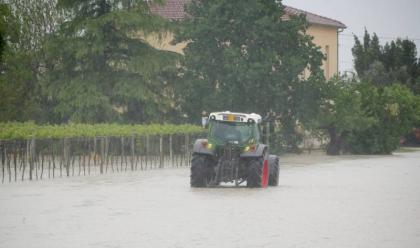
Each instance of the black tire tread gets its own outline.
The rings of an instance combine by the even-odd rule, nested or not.
[[[208,185],[209,175],[208,171],[209,171],[207,158],[203,155],[198,154],[194,154],[192,157],[191,166],[190,183],[191,187],[207,187]]]
[[[279,164],[279,160],[278,156],[270,155],[269,162],[270,171],[268,185],[271,186],[278,186],[279,182],[279,175],[280,169]]]
[[[250,160],[248,166],[247,183],[247,187],[251,187],[253,188],[257,187],[261,187],[262,183],[262,174],[263,162],[264,162],[262,158],[257,158],[259,159],[254,159]]]

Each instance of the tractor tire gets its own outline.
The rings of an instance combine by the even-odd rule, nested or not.
[[[270,155],[268,159],[269,167],[270,167],[268,185],[271,186],[278,186],[279,182],[279,174],[280,170],[279,163],[279,157],[274,155]]]
[[[209,165],[209,160],[205,155],[195,154],[192,157],[191,166],[190,183],[191,187],[208,187],[211,177],[211,169]]]
[[[247,187],[256,188],[266,187],[267,186],[269,170],[267,160],[266,162],[263,158],[259,158],[250,160],[248,166],[247,183]]]

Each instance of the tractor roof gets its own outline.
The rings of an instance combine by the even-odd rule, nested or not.
[[[262,119],[263,118],[259,115],[254,113],[249,114],[245,113],[239,113],[227,111],[223,111],[225,112],[214,112],[210,114],[209,118],[215,120],[222,121],[241,122],[246,122],[253,121],[257,123],[261,123]]]

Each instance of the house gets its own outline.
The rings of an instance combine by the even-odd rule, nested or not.
[[[307,34],[313,36],[313,42],[318,46],[325,55],[325,59],[323,63],[323,68],[325,76],[328,79],[338,74],[338,58],[339,54],[338,53],[339,41],[338,36],[339,32],[346,28],[344,24],[336,20],[325,17],[302,10],[287,6],[285,6],[285,14],[283,18],[287,20],[291,16],[303,14],[306,16],[309,26],[307,30]],[[159,15],[170,20],[182,20],[185,16],[184,6],[192,1],[190,0],[166,0],[164,6],[152,6],[151,9],[152,13]],[[157,48],[183,54],[183,49],[186,45],[186,43],[180,43],[175,45],[171,45],[170,42],[173,38],[172,34],[168,34],[163,41],[159,41],[155,38],[151,37],[147,38],[150,43]]]

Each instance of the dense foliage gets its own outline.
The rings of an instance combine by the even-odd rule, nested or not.
[[[296,149],[294,133],[296,120],[304,121],[316,115],[319,98],[319,92],[323,78],[323,73],[320,68],[323,55],[313,43],[311,37],[306,34],[306,19],[302,16],[294,16],[287,20],[283,19],[284,7],[280,1],[246,0],[201,0],[192,2],[187,9],[188,17],[182,24],[176,34],[176,42],[188,42],[185,52],[182,71],[184,86],[180,98],[183,108],[192,119],[198,119],[202,111],[225,110],[248,112],[256,112],[264,115],[270,111],[274,112],[283,124],[284,138]],[[311,73],[307,80],[301,75],[307,68]]]
[[[321,111],[316,121],[315,127],[325,132],[328,136],[330,141],[327,147],[327,154],[336,155],[346,149],[346,145],[347,139],[352,133],[362,131],[368,129],[376,120],[372,117],[367,115],[363,107],[361,92],[357,89],[361,86],[357,83],[343,78],[335,78],[325,83],[328,85],[324,89],[324,102],[320,105]]]
[[[33,0],[5,0],[2,6],[2,20],[5,24],[5,40],[2,60],[0,62],[0,121],[23,121],[27,120],[44,121],[51,121],[44,118],[50,111],[43,103],[44,96],[41,91],[39,80],[42,77],[41,72],[46,72],[44,46],[45,48],[45,40],[51,33],[56,31],[63,18],[62,13],[58,11],[55,5],[57,0],[45,0],[41,1]]]
[[[6,24],[0,23],[3,57],[0,68],[0,96],[2,100],[0,104],[0,121],[23,121],[32,120],[43,123],[84,122],[109,122],[138,123],[168,121],[167,114],[173,110],[174,100],[171,91],[171,83],[166,76],[167,71],[173,71],[179,55],[153,48],[144,40],[148,34],[155,34],[157,39],[170,29],[170,23],[157,16],[151,15],[149,8],[151,1],[137,0],[132,1],[118,0],[91,0],[83,1],[49,0],[42,1],[30,0],[7,0],[1,6],[1,14],[8,17]],[[163,1],[153,1],[159,3]]]
[[[131,125],[109,124],[93,124],[95,125],[83,124],[55,125],[37,125],[29,122],[27,123],[0,123],[0,140],[26,139],[35,138],[54,138],[77,137],[90,137],[121,136],[144,135],[158,135],[181,134],[196,134],[201,133],[204,131],[200,126],[188,125],[162,125],[158,124],[144,125]]]
[[[420,98],[414,95],[406,86],[395,84],[390,86],[378,87],[369,83],[363,83],[341,79],[335,79],[328,82],[328,86],[329,92],[322,107],[322,114],[318,117],[319,127],[325,131],[330,138],[330,142],[327,147],[327,154],[334,155],[347,152],[357,154],[388,154],[399,147],[400,143],[400,138],[411,131],[414,126],[420,119]]]
[[[144,40],[144,36],[153,32],[160,33],[166,32],[168,27],[167,22],[156,16],[151,15],[146,1],[115,1],[96,0],[84,1],[58,0],[58,6],[71,14],[70,20],[63,23],[59,31],[47,44],[48,58],[47,67],[50,72],[42,83],[50,102],[54,107],[54,111],[58,114],[57,118],[61,121],[92,122],[101,122],[121,120],[128,122],[148,122],[159,119],[159,114],[164,114],[169,105],[169,100],[165,93],[165,81],[159,79],[159,75],[167,66],[174,66],[177,54],[155,49]]]
[[[382,46],[377,35],[375,33],[372,38],[366,30],[362,43],[356,35],[355,38],[355,44],[352,50],[354,58],[355,68],[357,73],[362,81],[367,81],[378,86],[390,85],[396,83],[405,85],[409,88],[416,94],[420,94],[420,59],[417,58],[417,51],[415,43],[413,41],[406,39],[399,39],[386,43]]]
[[[373,86],[365,90],[365,94],[370,96],[365,101],[365,105],[368,107],[370,112],[374,112],[383,118],[387,115],[382,111],[385,111],[372,103],[376,102],[380,102],[386,106],[396,104],[401,107],[401,104],[413,104],[412,108],[418,107],[419,101],[412,100],[412,96],[406,90],[408,89],[416,95],[420,95],[420,58],[417,58],[417,49],[415,43],[408,39],[398,39],[381,45],[378,37],[375,33],[372,38],[366,30],[362,42],[355,36],[355,44],[352,50],[355,60],[355,67],[361,81]],[[394,121],[389,121],[393,118],[386,118],[383,122],[383,126],[375,126],[375,128],[367,129],[365,133],[361,133],[353,138],[355,143],[359,143],[360,147],[354,147],[353,152],[362,153],[388,152],[397,147],[397,141],[401,136],[406,134],[414,127],[419,127],[420,125],[418,118],[419,113],[414,111],[404,110],[400,114],[405,116],[404,120],[399,118],[396,125]],[[397,103],[389,103],[391,97],[395,101],[402,101]],[[407,121],[407,117],[415,121],[413,122]],[[397,88],[402,85],[407,87]],[[412,144],[417,141],[411,140]]]
[[[400,146],[400,141],[403,136],[409,133],[412,129],[420,120],[420,98],[415,96],[407,87],[399,84],[395,84],[387,87],[376,87],[369,84],[363,84],[357,89],[361,91],[362,108],[366,116],[375,120],[369,127],[352,133],[348,140],[348,152],[359,154],[389,154]]]

